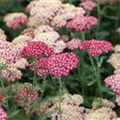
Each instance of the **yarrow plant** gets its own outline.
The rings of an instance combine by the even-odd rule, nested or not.
[[[110,27],[114,22],[109,23],[109,20],[116,20],[120,19],[103,12],[107,9],[112,10],[109,5],[106,7],[100,5],[102,1],[96,0],[83,0],[79,1],[69,0],[33,0],[30,2],[24,0],[24,4],[28,6],[24,9],[26,13],[18,12],[13,12],[14,9],[3,17],[3,22],[5,22],[7,27],[1,26],[4,30],[0,29],[0,107],[0,120],[19,120],[23,119],[30,120],[32,119],[37,120],[87,120],[115,120],[119,119],[120,95],[120,60],[119,62],[120,54],[120,45],[113,47],[112,43],[108,39],[110,40],[111,28],[108,35],[107,29],[108,29],[107,23]],[[116,52],[111,55],[107,61],[114,69],[114,74],[109,76],[108,75],[110,71],[110,66],[104,67],[105,61],[112,51]],[[115,27],[117,27],[118,23],[115,23]],[[116,32],[119,34],[119,28]],[[102,25],[105,30],[101,29]],[[7,33],[8,37],[4,34]]]

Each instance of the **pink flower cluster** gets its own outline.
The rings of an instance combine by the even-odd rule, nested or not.
[[[0,109],[0,120],[7,120],[7,115],[5,111],[1,108]]]
[[[13,29],[17,29],[18,28],[20,24],[22,24],[26,25],[28,21],[27,16],[23,13],[9,13],[11,14],[7,14],[4,18],[4,22],[8,25],[7,26]]]
[[[78,49],[82,42],[82,40],[78,38],[75,38],[66,43],[67,48],[72,50],[77,49]]]
[[[104,81],[107,87],[109,87],[118,95],[120,95],[120,75],[118,74],[114,75],[112,75],[107,77]]]
[[[37,26],[45,24],[44,25],[48,24],[47,25],[55,26],[53,27],[55,28],[59,28],[65,26],[67,22],[67,20],[69,20],[73,18],[77,15],[81,15],[85,14],[85,10],[81,7],[77,7],[71,4],[67,3],[66,4],[61,2],[61,0],[46,0],[48,1],[43,0],[40,0],[36,1],[31,1],[27,8],[27,11],[31,13],[30,14],[28,25],[33,27],[33,26],[37,27]]]
[[[0,41],[0,57],[4,59],[7,63],[12,63],[16,61],[20,58],[21,58],[21,52],[20,48],[16,46],[9,42],[5,41]]]
[[[22,89],[24,90],[19,91],[15,97],[16,99],[20,100],[24,99],[25,100],[27,96],[30,100],[31,98],[31,101],[33,101],[37,99],[39,95],[37,90],[35,90],[35,91],[29,88],[25,87],[25,88]]]
[[[32,28],[26,28],[28,29],[24,29],[22,32],[22,35],[28,36],[32,38],[34,38],[34,29]]]
[[[53,54],[53,50],[44,43],[39,41],[28,41],[27,44],[28,45],[24,47],[22,51],[23,56],[29,57],[29,56],[37,58],[45,56],[47,56],[47,57]]]
[[[77,67],[78,59],[75,54],[71,52],[71,53],[54,54],[54,53],[51,48],[48,47],[45,43],[34,41],[29,41],[31,42],[26,42],[28,43],[26,47],[23,48],[22,53],[25,56],[29,58],[31,56],[37,58],[37,60],[31,62],[29,68],[30,66],[30,69],[34,71],[36,68],[38,76],[43,76],[47,74],[51,74],[55,76],[64,76],[68,75],[68,74],[72,69]]]
[[[48,65],[48,58],[41,58],[36,61],[37,66],[35,69],[35,62],[31,63],[30,66],[29,66],[32,71],[34,71],[36,68],[37,72],[37,75],[41,77],[46,75],[49,74]]]
[[[97,3],[96,3],[91,0],[85,0],[84,2],[83,0],[81,4],[80,2],[80,6],[84,8],[86,11],[91,11],[98,6]]]
[[[96,18],[92,16],[77,16],[75,17],[71,20],[68,21],[66,27],[70,29],[73,29],[77,31],[81,31],[80,32],[86,29],[90,29],[90,27],[98,23],[98,22],[97,18]]]
[[[112,44],[110,42],[106,41],[104,41],[92,39],[93,40],[87,40],[83,41],[79,47],[79,48],[84,50],[84,49],[88,50],[89,54],[94,57],[95,56],[97,56],[101,54],[106,53],[112,50],[113,50]]]
[[[77,67],[77,64],[79,60],[78,59],[75,54],[71,52],[72,53],[66,53],[55,55],[50,56],[48,61],[48,65],[49,71],[52,75],[57,76],[64,76],[68,75],[69,72],[73,69]]]

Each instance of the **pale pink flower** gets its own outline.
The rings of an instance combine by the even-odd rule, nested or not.
[[[23,35],[19,35],[19,36],[13,39],[12,43],[16,46],[22,49],[23,48],[27,45],[27,41],[32,41],[32,38],[29,36]]]
[[[11,13],[7,14],[4,18],[4,21],[8,27],[15,29],[16,29],[22,24],[27,25],[28,20],[27,17],[24,13]]]
[[[72,19],[76,16],[78,15],[82,15],[85,14],[85,10],[84,12],[83,8],[79,7],[75,7],[74,5],[68,4],[63,4],[61,8],[57,14],[53,19],[51,23],[51,25],[56,27],[57,28],[65,26],[67,23],[67,21]]]
[[[71,40],[66,43],[67,48],[72,50],[77,49],[78,49],[82,42],[82,40],[78,38],[75,38]]]
[[[84,2],[80,3],[81,8],[82,7],[87,11],[91,11],[98,6],[97,3],[94,2],[90,0],[85,0],[87,1],[82,1]]]
[[[34,38],[34,29],[32,28],[26,28],[28,29],[24,29],[22,32],[22,35],[28,36],[29,37]]]
[[[3,78],[7,81],[12,81],[12,82],[17,79],[19,79],[23,76],[22,75],[21,71],[14,67],[10,66],[6,67],[8,68],[3,69],[1,74]]]
[[[7,63],[12,63],[16,61],[20,58],[21,58],[21,49],[18,47],[9,42],[5,41],[7,42],[0,41],[0,57],[4,59]]]
[[[114,55],[113,53],[107,61],[108,63],[114,67],[114,69],[120,69],[120,53],[114,53]]]
[[[117,119],[117,115],[116,114],[112,109],[103,107],[102,108],[95,110],[91,110],[90,113],[89,113],[85,115],[85,120],[116,120]]]

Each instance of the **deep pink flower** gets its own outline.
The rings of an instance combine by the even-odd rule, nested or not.
[[[29,57],[30,56],[38,58],[41,57],[47,56],[47,57],[53,54],[53,52],[52,48],[49,47],[49,46],[42,42],[38,41],[29,41],[28,43],[27,41],[27,46],[23,48],[22,53],[24,56]]]
[[[40,59],[36,61],[36,66],[35,68],[35,63],[34,62],[30,64],[30,69],[34,71],[36,68],[37,72],[37,75],[41,77],[47,74],[49,74],[48,65],[48,58],[40,58]]]
[[[118,74],[114,75],[112,75],[107,77],[104,81],[106,86],[111,88],[117,95],[120,95],[120,75]]]
[[[0,110],[0,120],[7,120],[7,114],[1,107]]]
[[[70,41],[66,43],[67,48],[72,49],[70,50],[78,49],[82,42],[82,40],[78,38],[75,38]]]
[[[108,41],[104,41],[92,39],[93,40],[86,40],[82,42],[82,44],[78,47],[81,49],[87,49],[88,50],[90,55],[94,57],[95,56],[97,56],[101,54],[106,53],[112,50],[113,50],[113,48],[112,44]]]
[[[73,29],[77,31],[82,31],[86,29],[90,29],[90,27],[98,23],[98,22],[97,18],[96,18],[92,16],[76,16],[76,17],[69,21],[67,23],[66,27],[70,29]]]
[[[68,75],[71,70],[77,67],[77,64],[79,60],[78,59],[74,53],[72,52],[68,53],[57,54],[59,55],[55,54],[49,57],[48,62],[48,67],[50,74],[54,75],[55,76],[64,76]]]
[[[83,1],[80,5],[82,7],[86,10],[89,11],[91,11],[98,6],[97,3],[94,2],[89,0],[85,0],[87,1]]]

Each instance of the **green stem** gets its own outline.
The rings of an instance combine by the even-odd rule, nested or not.
[[[98,35],[100,26],[101,20],[101,11],[100,4],[99,0],[96,0],[98,4],[97,10],[98,14],[97,18],[98,16],[98,21],[99,21],[97,25],[97,26],[96,39],[98,39]]]
[[[85,99],[85,92],[84,83],[83,79],[84,81],[84,77],[80,70],[80,67],[78,65],[78,70],[79,78],[81,79],[81,83],[82,93],[83,98]]]
[[[99,62],[98,57],[96,57],[97,65],[97,70],[98,82],[98,86],[100,90],[99,93],[100,91],[100,97],[103,98],[102,91],[102,86],[100,73]]]
[[[35,62],[34,65],[35,70],[34,71],[33,80],[33,84],[37,86],[38,86],[36,74],[37,74],[37,60],[33,61]]]
[[[100,76],[100,72],[99,68],[98,64],[99,66],[98,61],[98,57],[97,60],[97,68],[96,68],[92,58],[89,54],[89,56],[90,60],[94,71],[96,77],[96,81],[99,89],[100,99],[100,104],[101,106],[103,95],[102,97],[102,92],[101,88],[102,88]]]
[[[60,120],[62,120],[62,110],[61,112],[62,108],[61,110],[62,105],[61,107],[61,102],[62,90],[62,82],[60,77],[58,78],[59,82],[59,108]]]

